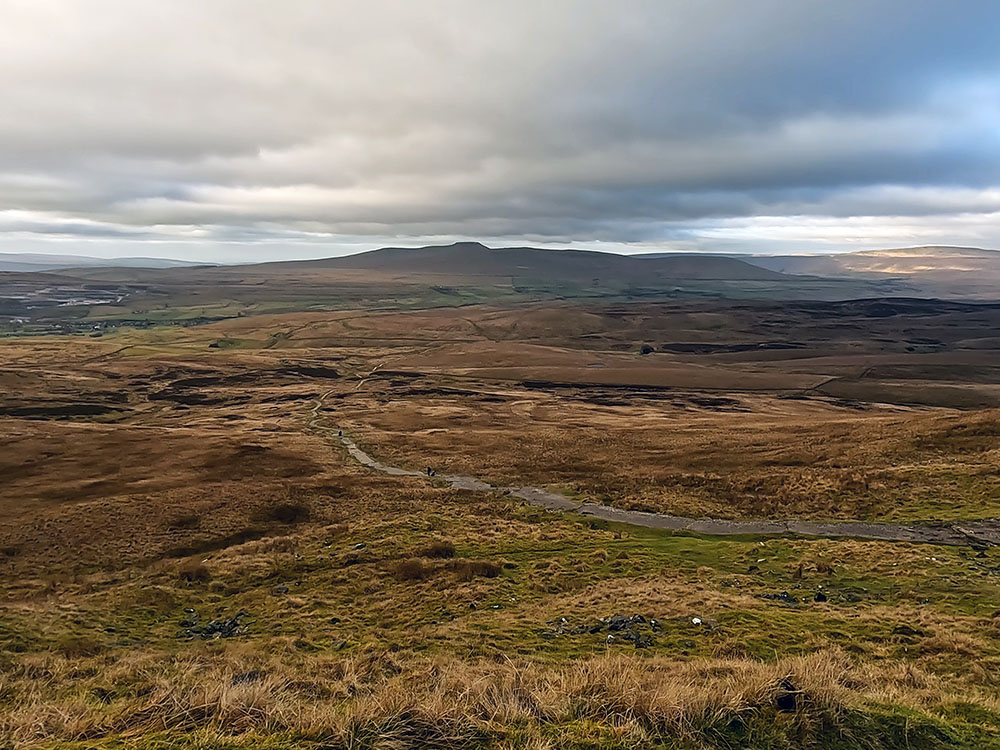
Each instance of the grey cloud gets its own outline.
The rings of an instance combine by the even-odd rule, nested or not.
[[[850,0],[791,3],[774,0],[478,2],[433,0],[427,3],[228,0],[150,4],[121,1],[21,0],[0,10],[0,228],[10,242],[30,235],[192,243],[190,254],[222,252],[218,243],[257,243],[275,253],[315,253],[322,241],[336,248],[435,238],[506,238],[558,243],[675,243],[708,250],[714,240],[756,249],[769,225],[778,243],[793,230],[756,217],[798,217],[805,237],[813,237],[826,219],[880,218],[844,224],[845,232],[868,230],[873,246],[895,238],[875,228],[908,227],[907,218],[932,217],[959,242],[972,234],[1000,245],[1000,231],[988,234],[1000,179],[1000,54],[995,38],[1000,5],[970,0]]]

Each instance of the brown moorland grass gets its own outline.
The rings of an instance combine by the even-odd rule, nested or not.
[[[305,660],[293,654],[271,655],[231,648],[223,651],[208,649],[182,655],[133,654],[125,658],[43,655],[20,660],[0,674],[0,691],[15,698],[14,709],[0,716],[0,731],[27,747],[60,741],[142,736],[150,733],[199,731],[221,738],[283,733],[322,740],[325,747],[467,747],[518,726],[524,734],[515,745],[526,747],[556,733],[579,732],[582,721],[632,747],[669,739],[703,747],[752,727],[775,738],[810,744],[830,732],[852,734],[851,714],[876,704],[902,704],[932,716],[944,701],[970,703],[1000,712],[996,696],[944,685],[939,678],[911,666],[860,667],[836,650],[769,663],[742,659],[715,659],[692,663],[660,658],[638,659],[606,655],[559,665],[540,665],[518,660],[470,661],[451,658],[402,658],[392,655],[347,658],[315,654]],[[878,738],[855,737],[858,746],[877,747]],[[919,729],[919,713],[909,719]]]
[[[178,575],[181,580],[190,583],[204,583],[211,580],[211,570],[200,560],[195,559],[184,562],[178,569]]]
[[[417,555],[421,557],[432,558],[450,558],[456,556],[456,550],[455,546],[452,542],[444,540],[437,540],[418,550]]]
[[[867,319],[862,305],[808,315],[773,306],[594,304],[370,314],[366,311],[253,316],[207,326],[110,332],[91,348],[74,336],[0,342],[9,368],[0,375],[0,494],[0,738],[38,747],[106,748],[479,747],[810,747],[988,747],[997,744],[1000,640],[997,551],[828,540],[700,538],[619,527],[540,510],[508,497],[449,490],[430,479],[386,476],[365,470],[310,425],[344,428],[380,457],[403,466],[469,473],[499,484],[527,481],[603,502],[696,515],[957,518],[998,514],[998,412],[867,401],[866,359],[915,388],[973,361],[961,336],[976,338],[976,357],[989,359],[990,312],[922,312]],[[727,388],[648,389],[633,381],[635,368],[686,373],[723,369]],[[654,642],[643,649],[591,629],[598,617],[643,615]],[[511,368],[537,365],[547,358],[574,371],[571,383],[510,380]],[[498,380],[459,374],[461,339],[477,340],[481,363],[497,365]],[[848,402],[798,384],[848,376],[863,385]],[[246,628],[225,639],[203,641],[200,627],[244,612]],[[982,362],[950,385],[988,393],[992,369]],[[750,392],[733,385],[743,371],[795,389]],[[647,340],[657,350],[593,385],[588,373],[634,358]],[[739,348],[747,342],[776,342],[779,348]]]
[[[487,560],[456,560],[449,563],[448,567],[456,573],[459,580],[464,581],[469,581],[477,577],[490,578],[496,578],[502,573],[502,566],[495,562]]]
[[[575,392],[564,396],[509,386],[485,386],[492,399],[443,393],[408,399],[386,399],[384,385],[374,380],[365,384],[377,409],[343,402],[335,415],[374,456],[403,467],[432,465],[440,472],[471,474],[501,486],[527,483],[564,488],[587,499],[628,508],[693,516],[777,518],[797,517],[928,520],[1000,516],[1000,411],[906,410],[882,406],[860,410],[819,399],[794,400],[732,393],[721,407],[676,393],[655,399],[640,391],[629,404],[619,393],[599,397]]]
[[[413,581],[426,579],[432,570],[428,565],[418,558],[411,558],[395,563],[392,567],[392,572],[400,581]]]

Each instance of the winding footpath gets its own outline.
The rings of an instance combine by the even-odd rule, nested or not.
[[[383,463],[363,450],[340,429],[320,426],[320,410],[328,393],[324,394],[313,406],[308,424],[309,429],[328,438],[339,440],[353,459],[370,469],[392,476],[423,477],[445,483],[454,489],[496,493],[516,497],[549,510],[570,512],[601,520],[649,528],[679,531],[712,536],[776,536],[787,535],[807,537],[842,538],[896,542],[909,542],[951,545],[1000,545],[1000,518],[957,522],[918,522],[909,525],[890,523],[854,521],[764,520],[739,521],[713,518],[695,518],[620,509],[595,503],[580,503],[564,495],[534,486],[497,487],[472,476],[453,474],[435,474],[432,478],[423,472],[406,469]]]

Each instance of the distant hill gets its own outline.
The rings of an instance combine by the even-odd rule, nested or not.
[[[671,278],[691,280],[757,280],[772,281],[786,278],[783,274],[748,263],[742,260],[720,256],[683,255],[641,260],[635,257],[601,252],[574,250],[554,250],[525,247],[491,248],[476,242],[461,242],[448,245],[413,248],[385,248],[348,256],[317,260],[263,264],[256,268],[269,267],[367,270],[380,272],[453,276],[520,277],[564,279],[584,279],[601,278],[637,281],[652,278],[660,281]]]
[[[1000,259],[1000,251],[991,249],[951,246],[918,246],[912,247],[851,252],[849,255],[889,257],[933,257],[944,258],[967,257],[979,257]]]
[[[119,258],[101,258],[73,255],[54,255],[39,253],[0,253],[0,271],[25,272],[42,272],[60,269],[109,267],[150,268],[177,268],[194,266],[199,264],[184,261],[160,258],[131,257]]]
[[[922,246],[824,255],[748,256],[747,261],[760,267],[792,275],[845,276],[910,276],[957,279],[970,274],[1000,278],[1000,251],[978,248],[939,246]]]

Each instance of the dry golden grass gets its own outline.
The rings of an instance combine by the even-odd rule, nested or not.
[[[744,659],[718,659],[690,663],[660,658],[637,659],[608,655],[554,667],[516,660],[492,662],[383,656],[356,658],[311,655],[306,662],[294,654],[267,655],[234,648],[170,656],[147,653],[104,659],[42,655],[20,659],[0,674],[0,691],[15,698],[15,708],[0,717],[0,731],[27,746],[58,740],[96,740],[107,735],[133,737],[153,732],[202,730],[227,736],[288,731],[321,739],[335,747],[363,746],[372,739],[406,748],[461,745],[481,734],[500,733],[517,725],[542,742],[546,725],[565,726],[585,719],[612,728],[638,746],[662,736],[696,743],[729,723],[778,713],[779,696],[791,696],[792,704],[779,704],[800,721],[837,726],[846,711],[862,709],[868,702],[894,702],[931,710],[942,700],[976,702],[991,710],[1000,710],[996,696],[946,687],[939,678],[909,664],[861,668],[836,650],[766,664]]]
[[[443,540],[437,540],[416,551],[419,557],[436,558],[451,558],[455,556],[456,552],[455,546],[452,542]]]
[[[608,502],[626,508],[698,516],[775,518],[806,517],[831,518],[941,519],[1000,516],[1000,411],[903,410],[882,406],[860,411],[828,402],[729,394],[732,405],[701,406],[697,394],[636,395],[630,404],[617,394],[557,393],[488,384],[474,391],[435,393],[424,387],[418,398],[391,398],[389,393],[400,388],[372,379],[365,384],[368,400],[361,395],[338,405],[328,418],[352,429],[352,434],[373,454],[389,462],[408,467],[433,466],[439,471],[481,476],[500,486],[525,483],[568,488],[595,502]]]

